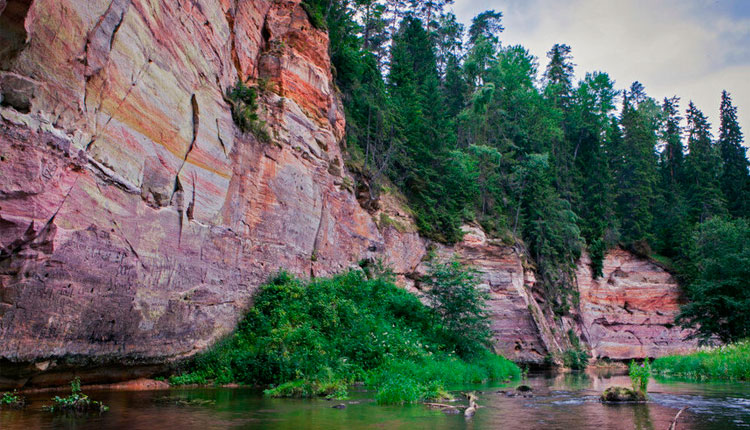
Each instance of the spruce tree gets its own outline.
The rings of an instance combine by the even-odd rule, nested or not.
[[[690,228],[687,213],[687,206],[682,185],[684,170],[684,149],[682,141],[682,130],[680,124],[681,118],[679,114],[679,97],[664,98],[662,106],[662,120],[660,134],[660,139],[662,148],[659,167],[660,173],[659,192],[656,196],[655,215],[654,223],[656,236],[655,241],[655,247],[660,254],[671,258],[676,257],[680,249],[689,238]]]
[[[722,175],[721,160],[716,147],[712,141],[712,136],[709,123],[705,115],[690,101],[687,113],[688,154],[685,161],[685,185],[690,217],[695,222],[702,222],[716,215],[721,215],[725,213],[725,202],[721,191],[719,179]]]
[[[653,208],[657,175],[656,171],[657,161],[655,152],[656,138],[656,126],[654,118],[654,102],[648,98],[639,82],[634,82],[624,98],[621,119],[623,138],[619,153],[620,163],[617,181],[617,199],[618,213],[621,220],[621,242],[639,252],[648,252],[648,245],[652,239]]]
[[[733,106],[730,94],[723,90],[720,108],[720,127],[718,144],[722,162],[723,169],[720,179],[720,185],[727,203],[727,208],[733,216],[750,216],[750,177],[748,171],[748,161],[746,153],[746,149],[743,145],[743,135],[737,119],[737,108]]]

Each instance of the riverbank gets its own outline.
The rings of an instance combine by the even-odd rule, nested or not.
[[[655,374],[688,378],[702,380],[750,381],[750,339],[733,344],[704,349],[693,354],[681,355],[674,355],[657,358],[652,365],[652,370]]]
[[[519,366],[489,350],[489,331],[483,293],[478,291],[472,273],[456,263],[436,264],[433,278],[427,277],[433,296],[433,307],[425,306],[416,296],[395,285],[386,273],[367,273],[363,271],[351,271],[334,277],[303,281],[281,272],[261,288],[254,298],[254,304],[233,334],[193,361],[168,380],[172,385],[236,383],[267,387],[266,394],[275,397],[324,397],[342,399],[348,397],[348,389],[352,384],[363,383],[376,389],[378,404],[406,404],[427,400],[448,398],[447,389],[454,385],[518,379],[521,374]]]
[[[111,407],[109,412],[82,417],[55,415],[41,410],[51,397],[48,393],[29,395],[30,404],[23,410],[0,410],[0,425],[3,430],[54,429],[58,428],[132,430],[160,428],[178,428],[182,430],[208,430],[228,428],[263,430],[302,428],[310,430],[389,428],[396,430],[428,429],[447,430],[468,428],[464,415],[445,413],[419,404],[394,407],[378,406],[375,400],[376,392],[362,387],[352,387],[347,400],[305,399],[278,399],[264,396],[262,391],[249,387],[224,388],[220,387],[205,387],[193,388],[173,387],[165,391],[97,391],[94,397]],[[629,384],[628,376],[594,372],[569,372],[565,373],[532,373],[526,380],[507,384],[467,385],[450,394],[458,396],[465,391],[477,391],[480,406],[470,424],[474,429],[526,430],[556,428],[632,430],[636,428],[667,429],[678,410],[685,406],[691,406],[680,418],[678,428],[686,430],[730,430],[744,428],[743,423],[750,422],[750,385],[727,382],[711,384],[655,381],[650,386],[650,401],[644,404],[605,405],[598,402],[598,395],[609,386]],[[533,397],[507,395],[520,383],[531,386]]]

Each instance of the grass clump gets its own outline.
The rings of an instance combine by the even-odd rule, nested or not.
[[[280,398],[286,397],[289,398],[299,398],[322,397],[333,399],[343,399],[348,397],[347,384],[345,380],[325,380],[321,381],[312,379],[300,379],[294,381],[286,382],[274,387],[264,390],[264,394],[268,396]]]
[[[750,381],[750,340],[745,340],[733,344],[717,347],[703,349],[695,353],[686,355],[672,355],[656,359],[652,366],[653,372],[660,375],[684,377],[693,379],[710,380]]]
[[[418,298],[395,285],[386,270],[368,274],[358,270],[331,277],[302,281],[283,272],[276,275],[255,294],[253,306],[233,334],[196,359],[183,374],[169,378],[172,383],[214,382],[220,384],[234,382],[267,386],[266,394],[275,397],[303,397],[322,396],[341,399],[347,395],[347,385],[357,382],[366,382],[378,390],[377,401],[383,404],[399,404],[447,397],[446,387],[453,384],[509,379],[520,375],[520,370],[511,362],[477,345],[477,337],[467,333],[468,345],[458,344],[459,335],[447,332],[454,326],[438,323],[440,316],[437,311],[422,304]]]
[[[18,394],[16,390],[12,392],[7,392],[3,393],[0,397],[0,408],[7,407],[15,409],[19,409],[23,408],[26,404],[26,399],[22,395]]]
[[[244,132],[250,132],[260,140],[266,143],[271,141],[270,135],[266,129],[264,121],[260,120],[257,112],[259,107],[257,102],[258,92],[258,88],[248,86],[239,79],[235,86],[228,90],[225,98],[230,104],[232,113],[232,117],[236,125]]]
[[[71,381],[71,395],[64,397],[55,396],[52,400],[53,404],[45,408],[51,412],[74,412],[78,413],[89,412],[103,412],[110,409],[100,401],[91,400],[88,396],[81,391],[80,384],[80,379],[77,377]]]

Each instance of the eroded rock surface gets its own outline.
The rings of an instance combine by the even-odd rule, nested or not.
[[[397,202],[374,214],[360,208],[343,165],[340,143],[345,133],[343,110],[332,83],[326,32],[313,28],[298,0],[213,0],[148,2],[144,0],[0,0],[0,163],[0,386],[65,385],[73,372],[93,383],[148,376],[171,362],[194,355],[233,329],[257,287],[272,273],[282,268],[301,276],[322,276],[340,272],[362,260],[382,259],[395,270],[402,284],[413,287],[428,247]],[[534,280],[517,251],[471,228],[464,241],[452,248],[439,247],[445,256],[456,252],[479,270],[490,295],[497,350],[519,361],[540,362],[549,351],[560,350],[559,335],[529,292]],[[628,309],[642,309],[644,318],[628,320],[653,332],[654,317],[665,327],[677,304],[675,285],[643,279],[617,284],[620,290],[594,288],[594,283],[582,285],[591,315],[587,328],[592,334],[598,352],[606,344],[620,355],[662,353],[659,334],[636,336],[657,348],[635,348],[628,337],[609,338],[609,321],[621,323],[619,302],[606,298],[623,296],[628,288],[640,289],[663,301],[650,307],[633,302]],[[273,141],[268,145],[236,129],[224,93],[240,79],[261,86],[261,116]]]
[[[326,33],[313,28],[298,1],[202,2],[120,0],[87,2],[39,0],[32,2],[9,1],[1,17],[13,21],[13,35],[25,31],[24,41],[0,74],[4,102],[0,112],[0,342],[0,375],[18,385],[50,384],[66,377],[69,369],[87,369],[99,379],[117,378],[117,367],[130,377],[153,371],[151,365],[190,356],[230,331],[248,305],[251,294],[270,274],[282,268],[302,276],[332,274],[384,250],[384,240],[372,218],[341,185],[342,177],[328,173],[332,164],[342,165],[339,145],[344,129],[343,115],[332,86]],[[239,79],[263,83],[262,114],[275,144],[264,144],[235,128],[224,94]]]
[[[577,271],[580,300],[581,328],[594,357],[622,360],[638,357],[653,357],[690,352],[697,347],[697,342],[685,340],[691,333],[674,324],[682,301],[679,285],[669,273],[653,261],[639,257],[622,249],[614,249],[608,253],[603,263],[603,277],[593,280],[589,256],[583,255]]]

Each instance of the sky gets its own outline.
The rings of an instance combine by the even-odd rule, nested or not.
[[[473,16],[489,8],[502,12],[505,30],[500,36],[503,45],[521,44],[539,58],[540,72],[547,64],[546,52],[557,42],[571,45],[578,80],[587,72],[605,71],[615,80],[617,89],[625,89],[634,81],[640,81],[645,87],[647,94],[658,100],[675,95],[681,97],[681,110],[683,115],[691,99],[708,117],[718,138],[720,96],[723,89],[730,91],[745,138],[745,147],[750,144],[750,27],[750,0],[455,0],[452,8],[458,19],[468,27]]]

